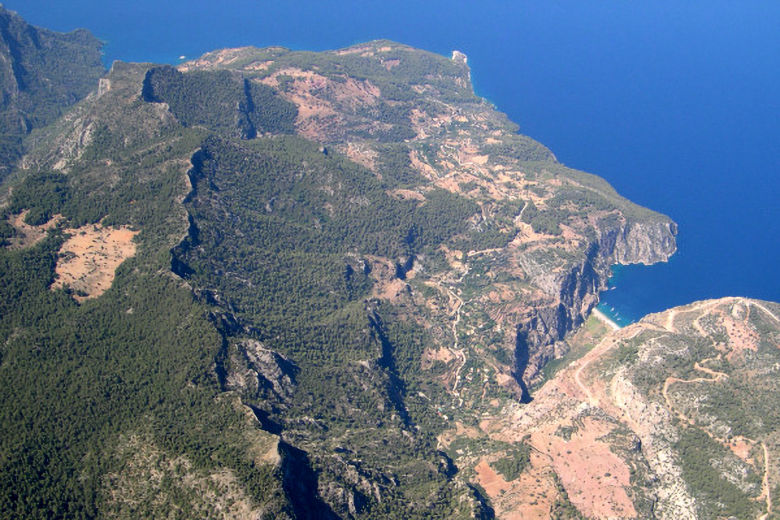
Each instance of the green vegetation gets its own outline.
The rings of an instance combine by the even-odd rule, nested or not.
[[[401,143],[386,143],[374,148],[379,154],[377,169],[381,173],[383,181],[389,188],[416,186],[422,184],[424,180],[420,174],[411,167],[411,161],[409,156],[410,150],[407,144]]]
[[[526,136],[520,135],[508,135],[503,138],[501,143],[495,144],[489,144],[484,147],[484,151],[490,155],[492,161],[500,162],[504,162],[508,159],[524,162],[545,161],[552,159],[553,155],[548,149],[536,141]]]
[[[584,520],[585,518],[572,503],[565,488],[556,473],[552,473],[553,477],[555,481],[555,485],[558,492],[558,497],[553,505],[551,513],[551,518],[558,520]]]
[[[581,207],[605,209],[624,202],[606,184],[574,173],[584,188],[571,187],[547,149],[527,137],[510,136],[489,148],[490,157],[551,166],[528,174],[541,181],[560,174],[566,187],[540,210],[528,200],[491,201],[485,189],[471,198],[432,186],[411,166],[410,149],[435,165],[440,142],[412,143],[411,110],[418,101],[429,117],[463,109],[466,115],[485,105],[472,92],[465,64],[382,40],[347,54],[292,52],[282,49],[246,50],[224,70],[181,72],[171,67],[115,63],[100,93],[75,106],[70,116],[27,137],[29,169],[7,176],[5,205],[0,214],[0,243],[15,235],[6,218],[26,210],[28,224],[42,224],[58,213],[64,219],[43,241],[27,249],[0,252],[0,517],[206,517],[216,514],[208,499],[221,478],[268,517],[461,518],[491,516],[490,507],[477,487],[463,486],[452,461],[439,448],[439,434],[452,427],[451,394],[443,381],[450,367],[439,360],[432,370],[422,370],[424,354],[450,336],[449,323],[431,325],[426,319],[446,311],[419,305],[419,297],[442,293],[426,284],[450,267],[442,250],[472,251],[504,247],[515,235],[514,219],[521,213],[537,232],[561,235],[560,224],[580,214]],[[297,111],[281,94],[296,87],[293,76],[280,75],[278,90],[256,81],[290,67],[313,71],[342,86],[366,79],[383,93],[378,101],[351,108],[330,85],[316,94],[343,112],[350,137],[362,137],[376,154],[376,174],[294,133]],[[128,226],[138,231],[136,255],[122,263],[110,288],[96,299],[74,301],[72,288],[50,290],[65,229],[99,223],[104,226]],[[466,302],[457,337],[472,352],[489,350],[508,365],[515,362],[491,313],[468,301],[496,282],[516,282],[512,275],[492,269],[501,255],[470,258],[461,296]],[[530,461],[529,445],[458,439],[450,448],[474,454],[499,449],[504,455],[493,466],[509,480],[517,478]],[[374,298],[374,290],[391,275],[378,270],[386,263],[412,283],[391,300]],[[509,391],[488,380],[484,386],[462,384],[463,400],[510,398]],[[47,113],[48,92],[35,91],[41,112],[29,116],[33,126],[47,122],[83,93],[71,84],[72,98]],[[529,251],[529,260],[548,270],[578,258],[577,252]],[[475,355],[461,367],[464,381],[482,381],[489,371]],[[0,153],[18,154],[21,134],[0,135]],[[467,123],[460,116],[440,128],[442,135],[455,136]],[[397,188],[417,188],[425,200],[389,196]],[[576,515],[562,489],[555,516]],[[517,129],[501,116],[489,117],[485,128]],[[238,69],[255,61],[273,59],[267,68]],[[94,42],[82,32],[67,37],[88,46]],[[21,112],[18,104],[2,115],[13,119]],[[63,72],[63,49],[52,71]],[[463,410],[453,412],[458,420],[472,419]]]
[[[240,142],[208,137],[195,157],[192,178],[194,190],[186,205],[192,217],[190,236],[174,253],[178,271],[209,301],[219,301],[267,347],[284,355],[301,369],[296,378],[296,398],[292,403],[271,404],[246,395],[252,405],[266,410],[271,421],[295,430],[307,446],[336,437],[345,453],[358,453],[364,467],[392,478],[405,478],[404,490],[383,489],[387,495],[381,504],[366,497],[373,515],[402,506],[409,518],[420,514],[412,497],[433,495],[443,517],[454,514],[448,497],[447,474],[438,469],[435,437],[446,424],[417,393],[423,392],[431,399],[442,399],[442,388],[420,370],[422,351],[431,341],[425,330],[408,322],[405,310],[387,303],[365,302],[373,284],[360,255],[374,255],[399,260],[419,256],[436,258],[438,245],[466,233],[468,219],[478,210],[474,202],[442,190],[428,191],[425,202],[392,199],[381,182],[370,172],[336,155],[321,153],[316,145],[291,136]],[[325,478],[339,480],[340,467],[317,448],[311,448],[312,462]],[[314,417],[317,423],[301,424],[295,417]],[[400,433],[414,427],[417,432],[409,439]],[[391,452],[386,451],[386,441],[394,444]],[[359,364],[368,360],[370,370]]]
[[[121,146],[120,131],[132,132],[131,120],[125,119],[121,125],[103,125],[102,137],[96,139],[67,176],[43,170],[31,172],[17,183],[5,214],[29,209],[28,222],[40,223],[56,212],[65,215],[68,227],[101,220],[107,225],[130,225],[142,230],[138,255],[122,264],[110,290],[99,298],[77,305],[67,290],[49,291],[62,235],[57,230],[32,249],[0,252],[0,392],[3,405],[0,409],[0,516],[10,518],[95,517],[105,503],[105,474],[122,472],[125,461],[115,455],[126,435],[149,432],[152,442],[172,458],[184,455],[198,472],[230,467],[254,503],[281,514],[289,503],[281,488],[281,468],[257,466],[248,453],[247,433],[254,428],[230,402],[218,398],[223,393],[213,366],[222,348],[223,334],[209,318],[210,307],[195,300],[191,290],[165,273],[170,263],[171,236],[181,235],[186,228],[177,201],[185,192],[182,164],[202,138],[200,133],[173,129],[163,138],[128,140],[129,146]],[[114,108],[112,115],[122,117],[121,108]],[[112,160],[109,168],[103,159],[108,154]]]
[[[595,210],[610,210],[614,208],[614,204],[610,203],[606,198],[597,192],[587,189],[580,189],[564,188],[556,193],[547,203],[554,208],[559,208],[563,206],[568,206],[575,209],[575,211],[582,214],[586,214]]]
[[[298,51],[276,54],[274,63],[266,70],[257,73],[264,76],[269,75],[278,70],[293,67],[316,71],[324,75],[369,80],[380,88],[383,99],[394,101],[408,101],[418,96],[410,87],[420,84],[430,84],[438,90],[442,100],[456,102],[472,101],[476,99],[469,83],[454,82],[453,78],[465,77],[468,69],[463,65],[441,56],[389,41],[376,41],[364,45],[373,51],[382,61],[369,56],[362,56],[360,52],[345,54],[322,53],[303,51]],[[268,52],[263,49],[256,49],[256,56],[249,55],[241,62],[233,63],[232,67],[239,68],[249,62],[260,59]],[[397,61],[395,65],[389,69],[382,64]]]
[[[101,43],[87,31],[83,29],[64,34],[28,25],[21,18],[0,6],[0,25],[3,29],[0,38],[0,57],[10,73],[3,72],[0,76],[0,181],[11,170],[10,166],[18,160],[23,150],[22,138],[34,128],[42,127],[56,119],[69,107],[97,88],[98,78],[104,73],[100,53]]]
[[[559,224],[568,217],[569,213],[561,210],[550,210],[540,211],[533,202],[529,200],[528,205],[523,212],[523,221],[530,224],[535,232],[557,236],[563,234]]]
[[[151,68],[147,73],[143,83],[142,98],[148,102],[165,102],[183,126],[201,125],[217,132],[240,138],[253,138],[259,133],[293,133],[297,110],[294,104],[282,99],[268,86],[245,79],[239,75],[226,71],[198,71],[182,73],[170,66]]]
[[[0,432],[3,441],[0,456],[0,517],[92,517],[97,513],[102,473],[122,470],[109,462],[118,434],[150,425],[156,442],[171,453],[186,453],[198,467],[233,467],[248,485],[259,477],[258,488],[267,477],[251,472],[240,431],[245,419],[227,406],[213,401],[219,390],[208,369],[221,344],[218,332],[203,317],[204,309],[193,300],[188,292],[163,275],[134,275],[133,261],[122,269],[114,288],[97,301],[77,306],[64,291],[48,291],[60,238],[53,236],[31,250],[0,253],[1,320],[0,333],[6,340],[2,346]]]
[[[510,481],[517,479],[530,462],[530,455],[531,447],[524,443],[519,445],[513,445],[513,449],[508,454],[492,464],[493,468],[505,478],[505,480]]]
[[[18,213],[25,209],[30,210],[24,219],[26,223],[32,225],[40,225],[50,220],[54,214],[62,212],[71,199],[66,175],[47,172],[28,176],[21,185],[16,188],[13,193],[11,203],[8,209],[9,213]]]
[[[694,491],[701,499],[696,502],[703,517],[714,518],[733,516],[740,518],[756,517],[758,503],[753,501],[733,483],[725,479],[713,465],[712,460],[721,457],[725,449],[700,430],[693,428],[685,428],[680,431],[680,437],[674,448],[680,453],[684,478]]]

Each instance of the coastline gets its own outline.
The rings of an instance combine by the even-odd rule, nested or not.
[[[617,330],[622,329],[620,325],[611,319],[605,314],[597,308],[593,308],[591,312],[594,317],[603,323],[612,330]]]

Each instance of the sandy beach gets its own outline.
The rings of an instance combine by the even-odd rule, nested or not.
[[[602,312],[596,308],[592,309],[592,314],[600,321],[613,330],[618,330],[621,328],[616,322],[612,320],[608,317]]]

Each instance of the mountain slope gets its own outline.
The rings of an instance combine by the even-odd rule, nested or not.
[[[33,129],[42,127],[58,118],[65,109],[83,98],[96,87],[98,79],[104,72],[100,53],[101,43],[86,30],[79,30],[64,34],[29,25],[15,13],[0,6],[0,129],[0,179],[10,170],[13,162],[19,158],[22,138]]]
[[[455,52],[450,59],[381,40],[327,53],[292,52],[279,48],[222,50],[180,67],[115,63],[96,91],[50,125],[29,136],[22,166],[5,185],[2,227],[0,386],[3,390],[0,512],[7,516],[237,516],[279,518],[462,518],[494,516],[489,496],[469,471],[468,453],[446,438],[452,430],[463,444],[484,418],[530,398],[528,385],[540,380],[543,365],[566,352],[565,336],[583,322],[604,286],[610,263],[662,261],[675,251],[673,221],[626,201],[600,178],[564,167],[540,144],[516,133],[516,127],[472,91],[465,55]],[[497,439],[485,446],[510,452],[515,471],[529,455],[525,448]]]

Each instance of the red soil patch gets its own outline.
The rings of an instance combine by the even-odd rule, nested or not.
[[[424,370],[431,368],[435,361],[440,361],[446,364],[456,359],[456,355],[448,348],[441,347],[435,350],[430,348],[426,348],[423,353],[421,359],[421,368]]]
[[[551,458],[553,467],[567,491],[571,501],[586,517],[609,518],[614,517],[633,518],[638,515],[626,491],[630,484],[630,472],[625,462],[611,451],[609,445],[600,439],[612,431],[613,425],[589,417],[582,420],[582,424],[568,441],[554,433],[552,429],[536,432],[531,437],[531,444]]]
[[[730,316],[723,315],[722,322],[729,339],[729,346],[732,350],[727,356],[728,361],[732,361],[735,357],[742,356],[744,350],[758,351],[759,337],[757,332],[745,321],[736,320]]]
[[[282,95],[297,106],[298,110],[296,121],[296,127],[302,136],[315,140],[328,140],[328,136],[341,132],[344,120],[341,112],[358,113],[367,106],[374,105],[381,94],[380,89],[368,81],[362,81],[346,77],[343,82],[337,82],[315,72],[294,68],[286,68],[275,72],[261,81],[272,86],[279,86],[280,76],[293,78]]]
[[[739,436],[740,437],[734,437],[731,441],[727,443],[727,446],[734,454],[745,462],[752,463],[750,456],[750,452],[754,444],[743,437]]]
[[[475,468],[480,485],[485,489],[489,496],[497,496],[510,488],[509,484],[488,464],[487,460],[483,458]]]
[[[495,510],[497,518],[515,520],[538,519],[548,519],[558,495],[553,476],[545,464],[544,456],[532,451],[529,465],[517,479],[508,482],[490,466],[487,459],[483,458],[474,469],[477,474],[477,482],[483,487],[490,498]]]

